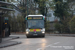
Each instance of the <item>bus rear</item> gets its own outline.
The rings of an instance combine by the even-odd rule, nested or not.
[[[31,37],[32,36],[38,36],[45,37],[45,24],[44,23],[45,19],[43,15],[29,15],[25,18],[26,20],[26,34],[27,38]]]

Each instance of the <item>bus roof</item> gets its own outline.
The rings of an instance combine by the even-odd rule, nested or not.
[[[28,17],[31,16],[44,16],[42,15],[28,15]]]

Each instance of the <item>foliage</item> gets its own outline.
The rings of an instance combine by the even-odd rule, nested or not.
[[[75,33],[75,15],[70,21],[69,23],[70,29],[72,33]]]
[[[45,7],[46,9],[46,1],[49,1],[47,0],[35,0],[33,1],[39,5],[38,8],[40,9],[38,9],[40,14],[45,15],[46,17],[47,13]],[[46,20],[45,25],[46,31],[48,31],[50,27],[49,21]],[[46,12],[46,13],[45,14],[45,12]]]
[[[69,11],[70,13],[70,9],[69,5],[70,1],[68,0],[67,2],[63,2],[63,0],[54,0],[52,1],[54,2],[50,3],[51,8],[55,9],[54,10],[54,15],[59,18],[60,18],[60,24],[56,23],[55,26],[56,30],[57,30],[62,33],[69,33],[70,32],[68,23],[70,18],[71,13],[70,15]],[[54,7],[54,5],[55,5],[55,6]]]
[[[18,31],[26,32],[25,31],[25,27],[24,18],[22,16],[18,15],[17,18],[17,26],[15,27],[19,28]]]
[[[26,1],[28,0],[24,0],[20,2],[22,3],[19,4],[19,8],[23,11],[22,15],[23,14],[25,18],[27,16],[25,15],[33,14],[35,14],[35,6],[33,2],[31,1],[33,0],[30,0]],[[27,13],[28,13],[29,14],[27,14]]]
[[[55,23],[54,26],[56,31],[57,31],[61,32],[61,27],[59,23]]]
[[[70,12],[70,6],[69,8],[70,4],[68,3],[73,2],[71,0],[67,0],[67,2],[63,2],[63,0],[55,0],[51,1],[49,5],[50,5],[50,8],[54,10],[54,15],[59,18],[61,19],[59,20],[64,20],[70,16],[71,14],[70,15],[71,10]],[[73,0],[73,1],[74,1],[75,0]]]
[[[68,2],[74,2],[75,0],[68,0]]]
[[[0,0],[1,1],[6,1],[4,0]]]
[[[44,3],[48,0],[34,0],[35,2],[39,4],[39,11],[41,14],[46,16],[45,11],[46,4]]]
[[[16,12],[7,12],[9,13],[4,14],[3,17],[8,17],[9,19],[9,23],[11,28],[11,32],[25,32],[25,26],[24,19],[22,15],[18,14],[18,17],[17,15],[16,17],[14,13]],[[13,15],[13,16],[9,15],[12,13]]]
[[[54,12],[55,16],[56,16],[60,18],[61,20],[65,20],[65,17],[66,19],[69,15],[69,7],[68,2],[63,2],[63,0],[56,0],[58,1],[55,0],[56,7],[55,8],[55,14]]]
[[[45,27],[46,31],[49,31],[50,25],[49,23],[51,22],[47,21],[45,23]]]

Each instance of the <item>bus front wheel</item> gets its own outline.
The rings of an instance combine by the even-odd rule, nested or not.
[[[30,36],[27,36],[27,38],[30,38]]]
[[[46,35],[41,36],[44,38],[45,36]]]

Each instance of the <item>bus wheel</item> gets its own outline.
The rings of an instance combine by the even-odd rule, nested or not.
[[[30,36],[27,36],[27,38],[30,38]]]

